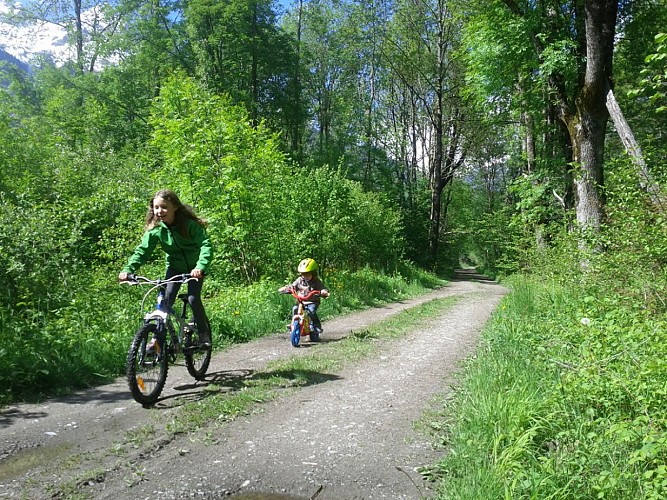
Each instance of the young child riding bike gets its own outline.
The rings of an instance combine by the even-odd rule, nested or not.
[[[293,283],[279,288],[279,293],[290,293],[293,289],[299,296],[305,296],[313,290],[318,290],[321,296],[314,296],[311,300],[304,302],[304,307],[308,310],[313,326],[318,336],[323,332],[321,322],[317,314],[317,310],[320,304],[320,297],[329,297],[329,292],[317,276],[317,264],[315,260],[311,258],[305,258],[299,264],[297,269],[300,275]],[[297,311],[295,306],[293,314]]]
[[[205,228],[206,222],[195,214],[192,208],[183,204],[173,191],[163,188],[150,199],[145,221],[145,232],[140,243],[136,248],[119,275],[119,280],[124,281],[141,266],[148,262],[154,249],[159,245],[166,254],[166,280],[180,274],[190,274],[198,280],[188,281],[188,295],[199,333],[200,343],[205,347],[211,347],[208,319],[201,298],[203,280],[212,258],[212,246]],[[181,283],[168,283],[166,287],[164,301],[171,308],[178,294]]]

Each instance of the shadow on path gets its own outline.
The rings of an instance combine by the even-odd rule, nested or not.
[[[451,279],[452,282],[471,281],[481,283],[497,283],[494,279],[479,273],[474,269],[456,269]]]

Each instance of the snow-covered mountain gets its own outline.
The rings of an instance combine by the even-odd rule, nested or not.
[[[0,63],[8,63],[16,66],[23,70],[23,71],[30,72],[30,68],[29,65],[21,61],[12,55],[0,48]]]
[[[73,49],[67,44],[65,28],[47,23],[42,23],[27,27],[17,28],[5,23],[0,22],[0,49],[25,64],[29,64],[37,54],[48,55],[56,65],[61,65],[73,56]],[[7,7],[0,2],[0,13],[7,12]]]

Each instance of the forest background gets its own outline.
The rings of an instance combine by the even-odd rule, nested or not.
[[[468,265],[511,283],[514,291],[493,322],[444,437],[455,452],[431,473],[447,475],[451,497],[496,498],[501,496],[659,498],[667,486],[665,313],[667,241],[665,214],[667,87],[667,7],[664,0],[549,0],[271,1],[254,0],[112,1],[52,1],[17,4],[2,20],[16,24],[45,22],[66,26],[71,40],[71,61],[58,67],[48,56],[36,57],[29,72],[5,64],[0,95],[0,265],[4,285],[0,290],[0,403],[103,382],[122,372],[128,337],[136,326],[138,292],[118,286],[115,277],[140,237],[149,197],[159,188],[171,187],[207,220],[217,254],[204,291],[218,344],[248,340],[281,326],[290,302],[276,295],[276,287],[293,278],[295,264],[305,256],[315,257],[333,294],[322,314],[331,315],[433,286],[454,267]],[[142,272],[156,277],[164,271],[160,256]],[[492,376],[476,390],[492,391],[494,398],[474,397],[475,381]]]

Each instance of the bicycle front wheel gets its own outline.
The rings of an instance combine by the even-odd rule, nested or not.
[[[166,383],[168,367],[168,358],[165,346],[160,346],[156,349],[147,349],[147,345],[158,331],[158,325],[154,323],[145,323],[136,332],[128,352],[126,371],[130,391],[134,399],[144,406],[153,405],[157,400]]]
[[[197,380],[203,380],[206,374],[210,363],[212,353],[212,331],[210,327],[210,323],[206,326],[209,333],[209,347],[201,345],[201,340],[190,305],[186,303],[185,308],[185,321],[188,326],[188,332],[185,333],[184,338],[185,349],[183,349],[184,353],[186,367],[190,375]]]
[[[292,346],[295,347],[299,347],[301,334],[301,325],[299,320],[293,320],[292,324],[290,337]]]

